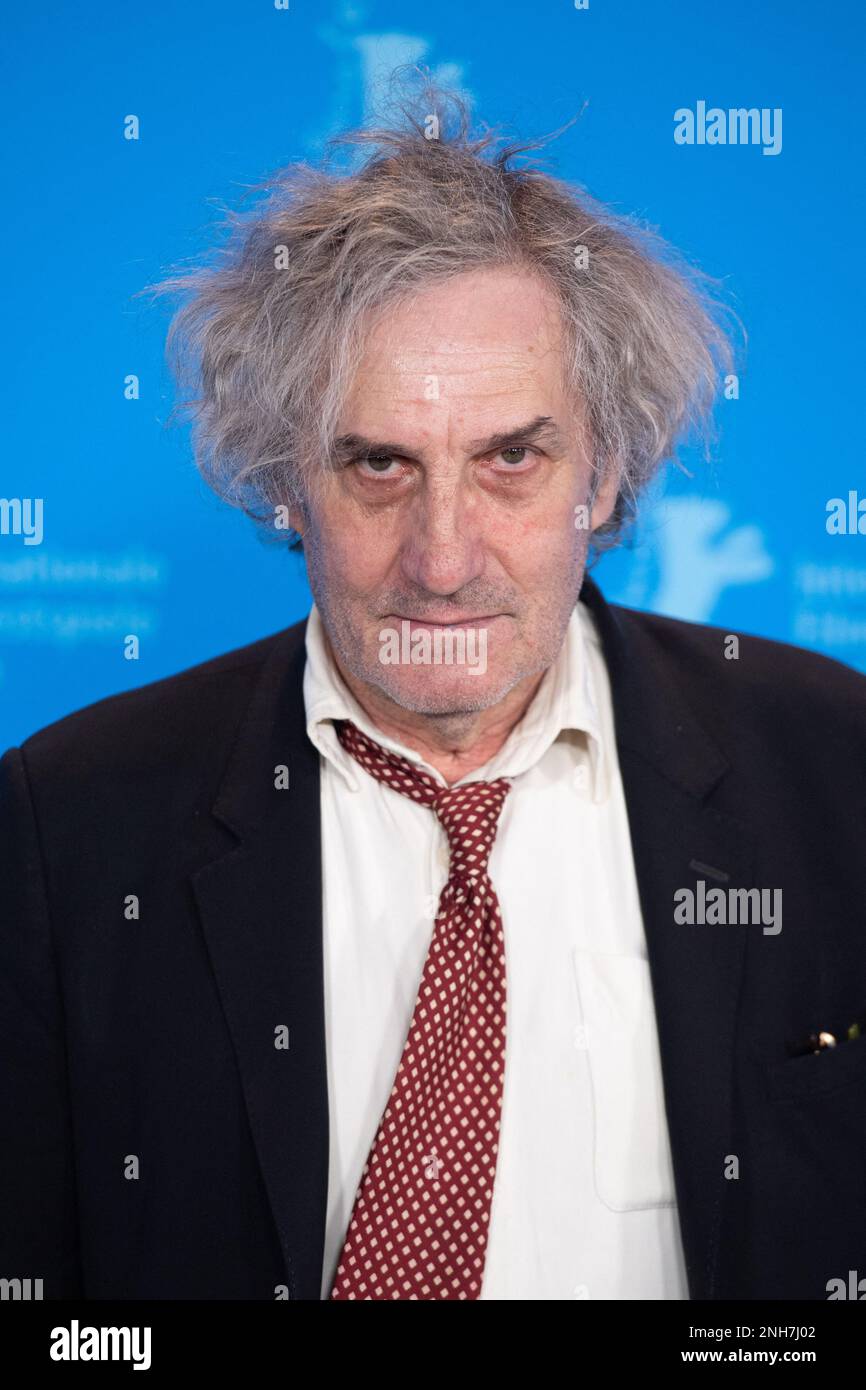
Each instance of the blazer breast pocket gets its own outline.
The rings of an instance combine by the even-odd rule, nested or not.
[[[602,1203],[612,1211],[620,1212],[675,1205],[675,1189],[665,1110],[649,963],[641,958],[573,949],[573,961],[582,1020],[580,1043],[586,1050],[591,1079],[593,1119],[593,1167],[595,1190]]]
[[[766,1070],[767,1092],[771,1102],[786,1102],[807,1101],[814,1097],[827,1096],[850,1087],[866,1089],[866,1035],[855,1039],[839,1043],[834,1047],[769,1064]]]

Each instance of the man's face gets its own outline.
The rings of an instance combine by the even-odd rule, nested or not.
[[[539,280],[514,268],[467,273],[419,294],[411,304],[388,313],[375,327],[344,405],[338,428],[338,468],[321,473],[303,514],[292,518],[303,539],[311,588],[337,658],[345,670],[404,709],[431,715],[466,713],[496,705],[522,678],[540,673],[556,659],[582,580],[590,530],[581,515],[592,481],[583,425],[563,391],[561,326],[555,300]],[[593,528],[609,517],[616,490],[612,478],[600,490],[590,522]]]

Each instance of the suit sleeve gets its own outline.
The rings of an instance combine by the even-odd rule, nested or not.
[[[41,848],[22,751],[12,748],[0,761],[0,1279],[42,1279],[44,1299],[83,1298],[77,1231],[74,1166],[62,999],[52,940]]]

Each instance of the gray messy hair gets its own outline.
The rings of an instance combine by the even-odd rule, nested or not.
[[[381,314],[423,289],[470,270],[519,266],[543,280],[559,302],[564,336],[564,379],[587,425],[595,492],[609,469],[617,470],[618,491],[611,518],[591,536],[596,553],[616,543],[646,484],[689,436],[698,434],[709,453],[712,407],[720,378],[733,362],[721,304],[708,292],[709,278],[688,265],[657,234],[524,159],[545,139],[508,145],[489,127],[473,134],[467,101],[423,76],[420,94],[392,100],[390,123],[347,132],[329,141],[321,167],[290,163],[248,191],[266,196],[248,214],[225,208],[227,236],[209,256],[146,290],[183,298],[168,330],[166,353],[185,397],[175,409],[192,417],[195,460],[204,478],[221,497],[272,529],[278,507],[304,508],[314,470],[332,466],[337,419],[370,330]],[[354,168],[333,169],[332,155],[347,151]]]

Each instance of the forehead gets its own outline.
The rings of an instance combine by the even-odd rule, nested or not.
[[[561,387],[563,337],[559,310],[553,294],[543,282],[529,272],[510,268],[470,272],[419,292],[412,299],[383,313],[372,328],[345,403],[344,418],[351,415],[353,427],[358,427],[358,417],[389,402],[396,407],[447,401],[472,407],[495,402],[503,396],[541,394],[552,398]]]

